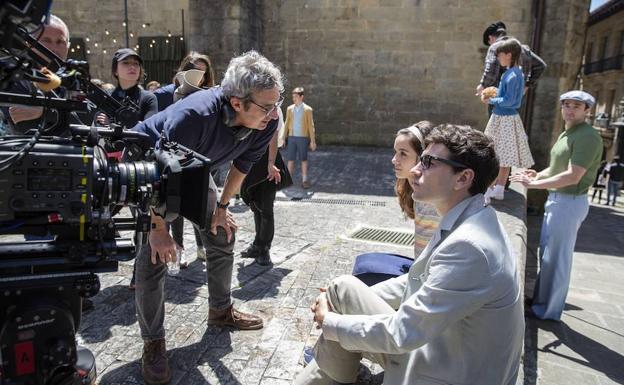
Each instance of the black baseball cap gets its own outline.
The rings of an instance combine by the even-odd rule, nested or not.
[[[488,39],[489,35],[494,35],[497,31],[502,30],[506,30],[506,26],[502,21],[498,21],[489,25],[485,30],[483,34],[483,44],[487,46],[489,46],[490,45]]]
[[[141,64],[142,66],[143,62],[139,54],[135,51],[129,48],[121,48],[114,53],[112,61],[112,68],[113,72],[116,70],[118,62],[132,56],[136,57],[140,64]]]

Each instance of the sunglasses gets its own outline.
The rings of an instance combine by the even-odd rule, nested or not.
[[[419,156],[419,159],[423,169],[430,169],[433,160],[438,161],[445,164],[455,168],[464,169],[468,169],[469,167],[461,163],[451,160],[442,158],[427,154]]]

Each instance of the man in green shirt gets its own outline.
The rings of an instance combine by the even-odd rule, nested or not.
[[[594,180],[601,159],[603,146],[601,137],[593,127],[584,121],[595,101],[594,97],[584,91],[571,91],[560,95],[562,117],[565,123],[565,128],[551,149],[549,167],[539,172],[529,170],[513,175],[511,181],[521,183],[529,188],[550,190],[546,204],[539,246],[540,270],[536,283],[531,309],[535,316],[541,319],[560,320],[564,307],[569,285],[573,254],[578,230],[587,215],[589,208],[587,193]]]

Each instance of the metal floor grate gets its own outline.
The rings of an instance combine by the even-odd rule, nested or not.
[[[294,198],[276,197],[275,201],[286,202],[291,202],[314,203],[318,204],[341,205],[370,206],[375,207],[385,207],[387,202],[377,201],[358,200],[340,199],[334,199],[312,198],[304,198],[300,199]]]
[[[363,227],[350,234],[348,237],[353,239],[370,241],[408,246],[412,246],[414,243],[414,234],[409,232],[399,231],[380,228]]]

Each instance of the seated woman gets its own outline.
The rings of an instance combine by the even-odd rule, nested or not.
[[[395,153],[392,160],[396,177],[395,191],[402,211],[406,217],[414,220],[415,229],[414,234],[414,259],[399,255],[380,253],[370,253],[359,255],[354,264],[353,274],[365,283],[370,286],[389,278],[404,274],[408,270],[412,263],[420,254],[424,250],[439,222],[439,217],[432,205],[412,200],[412,187],[410,183],[410,171],[419,161],[419,157],[424,149],[424,139],[434,125],[427,121],[421,121],[407,128],[402,129],[397,132],[394,145]]]

